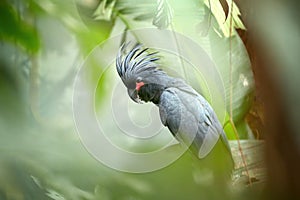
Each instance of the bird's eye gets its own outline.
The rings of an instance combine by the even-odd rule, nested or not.
[[[136,80],[137,83],[142,82],[142,78],[140,77],[139,76]]]

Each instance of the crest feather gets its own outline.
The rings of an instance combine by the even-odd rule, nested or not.
[[[125,53],[126,49],[129,45],[129,43],[124,44],[120,47],[116,60],[116,66],[119,76],[124,80],[129,79],[132,77],[134,77],[143,72],[154,72],[165,73],[156,67],[158,67],[158,64],[154,62],[160,59],[156,56],[158,52],[154,52],[150,53],[147,52],[148,48],[143,48],[143,45],[139,44],[136,44],[127,54]],[[124,53],[126,55],[123,57]]]

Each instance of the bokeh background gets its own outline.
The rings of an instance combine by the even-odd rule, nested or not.
[[[0,4],[0,182],[0,199],[18,200],[47,199],[61,200],[66,199],[115,199],[119,200],[152,199],[277,199],[300,197],[299,192],[300,147],[299,124],[299,59],[300,35],[298,3],[292,0],[283,2],[275,0],[257,1],[233,1],[188,0],[184,1],[169,0],[147,1],[129,0],[2,0]],[[219,73],[222,84],[209,90],[207,85],[215,77],[204,77],[190,69],[187,63],[162,52],[161,65],[166,67],[173,75],[184,78],[210,102],[214,103],[211,93],[220,97],[224,106],[213,105],[232,145],[237,163],[232,184],[223,190],[212,181],[210,171],[204,171],[194,157],[187,152],[172,164],[158,171],[136,174],[115,170],[103,164],[93,157],[82,144],[74,122],[72,105],[74,88],[74,81],[81,66],[87,66],[86,82],[92,89],[97,84],[95,95],[95,109],[102,123],[106,125],[114,142],[134,152],[143,152],[152,150],[161,144],[161,140],[143,143],[121,137],[122,131],[117,128],[115,122],[106,116],[107,108],[111,108],[111,85],[120,81],[116,73],[101,62],[105,57],[93,52],[105,45],[112,57],[118,53],[114,50],[125,41],[132,40],[149,45],[161,39],[158,34],[152,37],[139,34],[134,30],[150,29],[175,31],[189,38],[201,47]],[[150,115],[141,118],[132,102],[129,115],[140,126],[145,126],[153,118],[158,118],[151,105],[142,105]],[[240,138],[250,174],[245,171],[238,146]],[[180,53],[182,43],[174,33],[174,44]],[[118,38],[109,49],[109,45],[113,38]],[[165,129],[165,139],[171,137]],[[170,148],[170,152],[177,150],[175,145]],[[120,165],[127,165],[126,161],[120,160]],[[194,55],[198,52],[186,52]]]

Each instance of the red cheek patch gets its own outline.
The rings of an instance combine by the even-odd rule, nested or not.
[[[139,82],[137,83],[136,84],[136,89],[138,92],[143,85],[144,87],[144,82]]]

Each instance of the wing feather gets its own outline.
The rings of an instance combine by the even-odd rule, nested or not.
[[[225,134],[220,123],[217,118],[217,117],[212,108],[206,100],[189,86],[185,84],[177,83],[176,87],[171,87],[165,90],[161,95],[159,107],[161,120],[164,125],[168,127],[174,136],[180,141],[180,140],[186,143],[186,145],[191,145],[191,149],[195,151],[199,158],[203,158],[209,154],[221,136],[222,140],[226,140],[225,143],[226,147],[228,144]]]

